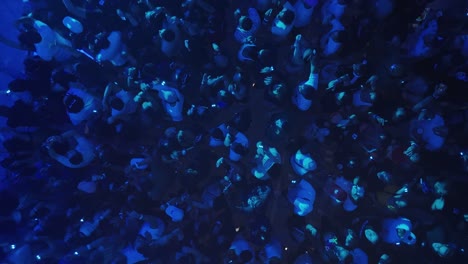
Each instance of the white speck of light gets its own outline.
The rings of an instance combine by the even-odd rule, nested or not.
[[[10,248],[13,250],[17,247],[15,246],[17,245],[13,244],[9,246],[11,247]]]

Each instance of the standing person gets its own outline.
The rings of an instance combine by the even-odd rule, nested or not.
[[[39,57],[46,61],[50,61],[54,60],[64,62],[74,57],[78,57],[79,53],[73,48],[71,42],[60,35],[45,23],[28,16],[26,16],[19,19],[16,24],[21,32],[19,36],[20,43],[26,46],[30,50],[35,51]]]
[[[82,168],[89,165],[93,161],[95,157],[94,150],[94,145],[87,139],[73,130],[71,130],[57,136],[53,136],[49,137],[45,143],[44,143],[50,157],[54,159],[63,165],[70,168]]]

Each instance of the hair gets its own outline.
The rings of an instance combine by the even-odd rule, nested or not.
[[[93,49],[96,52],[98,52],[104,49],[107,49],[110,45],[111,44],[107,38],[107,35],[103,33],[100,33],[96,35],[94,40]]]
[[[211,136],[215,139],[223,140],[224,138],[224,134],[220,128],[217,127],[212,131]]]
[[[252,21],[249,17],[244,16],[240,18],[239,23],[240,27],[246,31],[247,31],[251,30],[253,26],[253,22]]]
[[[282,165],[277,163],[276,163],[268,170],[268,174],[273,178],[278,178],[281,174],[282,169]]]
[[[247,46],[242,50],[242,55],[253,60],[259,59],[258,58],[258,48],[255,46],[249,46],[251,45]]]
[[[69,158],[70,163],[74,165],[77,165],[84,161],[83,156],[81,153],[74,151],[73,152],[73,153]]]
[[[26,32],[21,32],[19,36],[18,35],[18,40],[29,50],[31,50],[36,51],[35,44],[42,42],[42,38],[41,36],[38,32],[34,31],[28,31]]]
[[[242,155],[248,154],[247,153],[248,149],[246,148],[242,145],[236,142],[235,141],[232,145],[232,150],[236,153]]]
[[[62,140],[53,140],[50,146],[53,151],[60,155],[65,155],[68,151],[70,147],[68,143]]]
[[[170,29],[165,29],[163,30],[162,30],[161,34],[161,38],[166,41],[169,42],[170,42],[174,41],[176,36],[174,31]]]
[[[313,99],[313,97],[315,93],[315,88],[313,86],[305,84],[303,84],[299,86],[299,92],[303,95],[305,99],[309,100]]]
[[[123,110],[123,109],[125,105],[123,101],[121,101],[123,100],[117,97],[113,97],[115,98],[112,98],[110,102],[110,106],[114,109],[119,111]]]
[[[67,94],[64,99],[64,103],[69,113],[77,113],[83,110],[83,109],[85,105],[83,99],[75,95],[69,94]]]
[[[292,11],[288,9],[279,17],[280,20],[287,25],[291,25],[295,18],[295,13]]]

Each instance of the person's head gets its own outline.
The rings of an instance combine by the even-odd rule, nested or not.
[[[119,111],[123,110],[123,109],[125,105],[123,101],[121,101],[123,100],[117,97],[115,97],[111,99],[110,104],[111,108],[116,110]]]
[[[50,148],[51,149],[56,153],[60,155],[64,155],[69,151],[70,147],[69,145],[62,137],[58,136],[51,136],[47,141],[48,144]]]
[[[304,84],[300,85],[299,84],[298,90],[299,88],[299,92],[305,99],[309,100],[312,100],[314,96],[316,90],[315,89],[312,85]]]
[[[431,246],[435,253],[441,257],[449,257],[453,255],[455,250],[454,249],[454,248],[447,244],[441,243],[432,243],[432,245]]]
[[[33,51],[35,51],[35,44],[39,43],[42,41],[42,37],[41,36],[37,31],[33,30],[29,31],[23,32],[21,32],[18,37],[18,39],[22,45],[24,45],[26,49]]]
[[[212,138],[218,140],[224,140],[225,137],[224,134],[220,128],[217,127],[212,131],[211,136]]]
[[[71,150],[68,154],[68,158],[70,163],[74,165],[78,165],[83,162],[84,159],[82,154],[75,150]]]
[[[239,24],[240,28],[246,31],[248,31],[252,29],[253,25],[253,23],[251,19],[245,16],[242,16],[239,20]]]
[[[176,36],[174,31],[170,29],[161,29],[159,35],[160,33],[160,37],[165,41],[170,42],[174,41]]]
[[[257,60],[258,58],[258,48],[256,46],[248,45],[249,46],[245,46],[242,50],[242,56],[251,60]]]
[[[331,33],[330,38],[334,41],[338,43],[344,43],[346,41],[347,37],[346,32],[343,30],[338,30]]]
[[[232,151],[242,156],[246,154],[247,150],[242,144],[235,142],[233,143],[232,143],[231,147]]]
[[[75,95],[71,94],[66,94],[63,101],[66,107],[68,113],[77,113],[83,110],[85,105],[83,99]]]
[[[97,53],[108,48],[109,47],[111,43],[110,42],[107,38],[107,34],[103,33],[100,33],[96,35],[90,44],[89,47],[91,50]]]
[[[295,18],[295,13],[292,11],[288,9],[283,9],[278,15],[278,19],[284,23],[286,25],[291,25],[293,22]]]

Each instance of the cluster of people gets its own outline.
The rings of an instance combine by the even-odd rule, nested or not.
[[[16,24],[18,39],[0,38],[3,44],[27,51],[23,73],[1,89],[1,164],[7,173],[1,177],[0,202],[0,258],[3,263],[333,263],[468,263],[468,207],[466,203],[468,182],[468,80],[468,45],[467,8],[465,1],[333,0],[121,0],[29,0]]]

